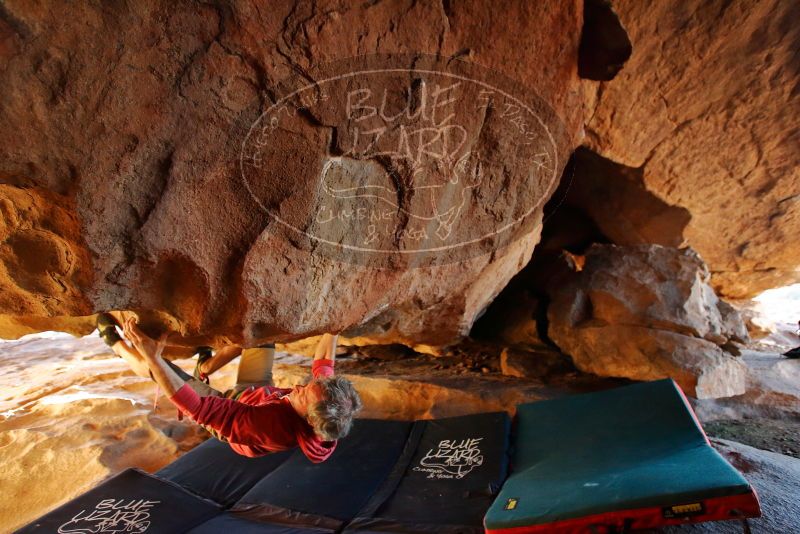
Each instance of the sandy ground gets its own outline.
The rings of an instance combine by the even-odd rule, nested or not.
[[[173,411],[164,398],[153,410],[154,388],[150,382],[133,375],[123,360],[113,356],[99,338],[76,339],[66,334],[55,334],[48,338],[37,337],[0,343],[0,461],[3,467],[0,476],[3,497],[0,501],[0,532],[7,532],[32,520],[43,512],[87,490],[104,478],[133,465],[149,471],[158,469],[202,441],[204,437],[193,424],[176,422]]]
[[[137,377],[97,337],[75,338],[65,334],[34,335],[14,342],[0,342],[0,485],[3,497],[0,501],[0,532],[9,532],[85,491],[107,477],[131,466],[153,472],[204,440],[205,433],[188,420],[177,421],[175,408],[162,396],[154,407],[155,386],[148,380]],[[520,379],[503,376],[499,371],[499,346],[468,342],[439,357],[412,353],[397,347],[349,349],[355,353],[339,359],[338,370],[352,379],[366,404],[361,416],[400,419],[442,417],[494,410],[512,410],[519,403],[618,386],[628,381],[598,378],[561,368],[544,379]],[[746,396],[695,405],[710,435],[736,440],[768,450],[797,456],[800,414],[800,360],[789,361],[773,353],[749,351],[742,356],[752,370]],[[279,352],[275,369],[276,384],[285,387],[300,382],[309,374],[309,358]],[[223,390],[233,385],[236,367],[235,362],[213,376],[212,385]],[[176,362],[190,372],[193,361]]]

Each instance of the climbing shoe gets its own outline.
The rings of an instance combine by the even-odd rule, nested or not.
[[[116,330],[117,324],[114,318],[109,313],[100,313],[97,317],[96,323],[99,335],[108,346],[113,347],[113,345],[122,339]]]
[[[201,365],[206,361],[213,357],[213,352],[211,347],[205,346],[201,346],[196,349],[197,357],[197,362],[194,370],[193,375],[196,379],[200,380],[207,384],[209,383],[209,378],[207,374],[201,371]]]

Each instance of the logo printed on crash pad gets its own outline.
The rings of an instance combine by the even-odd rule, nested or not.
[[[519,499],[517,498],[509,498],[504,506],[503,510],[513,510],[517,507]]]
[[[427,478],[446,479],[460,479],[465,477],[477,467],[483,464],[483,456],[479,445],[483,438],[469,438],[458,440],[443,440],[439,442],[438,447],[431,448],[420,461],[419,466],[414,466],[413,471],[428,473]]]
[[[162,501],[140,499],[136,500],[116,499],[103,499],[91,510],[82,510],[58,528],[58,534],[99,533],[119,533],[140,534],[146,532],[150,525],[150,513],[155,505]]]
[[[698,503],[693,503],[662,508],[662,513],[663,517],[668,519],[675,518],[691,517],[692,516],[701,515],[705,513],[705,508],[702,502],[696,502]]]

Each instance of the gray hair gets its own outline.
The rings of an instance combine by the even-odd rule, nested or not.
[[[321,386],[323,400],[309,407],[308,419],[317,435],[328,442],[345,437],[351,429],[353,417],[362,407],[362,402],[359,395],[349,380],[340,376],[335,376],[313,380]]]

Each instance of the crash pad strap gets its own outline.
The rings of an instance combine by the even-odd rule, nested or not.
[[[262,523],[276,524],[302,528],[306,527],[337,531],[347,522],[345,521],[321,515],[300,512],[283,507],[263,503],[261,504],[243,504],[235,505],[231,511],[235,516]]]
[[[229,513],[224,513],[202,524],[195,527],[186,534],[218,534],[222,533],[233,534],[334,534],[335,530],[312,527],[299,527],[296,525],[288,525],[265,523],[254,521],[233,515]]]
[[[624,528],[630,530],[653,529],[665,526],[707,521],[728,520],[746,517],[760,517],[761,513],[758,499],[754,492],[743,494],[706,499],[699,502],[670,507],[653,507],[615,511],[548,523],[506,528],[486,529],[486,534],[533,534],[557,532],[561,534],[574,533],[595,532],[601,534],[616,532]],[[693,511],[697,505],[702,507],[699,513]]]
[[[384,533],[446,534],[483,534],[487,531],[482,527],[472,527],[458,524],[454,525],[448,524],[432,524],[428,522],[419,523],[411,521],[399,521],[390,519],[380,518],[364,518],[353,522],[342,531],[343,534],[367,533],[371,534]]]
[[[367,502],[363,508],[355,515],[356,519],[372,517],[381,505],[389,499],[398,487],[416,452],[425,430],[428,421],[415,421],[412,427],[403,450],[397,461],[389,474],[383,483],[371,498]]]

